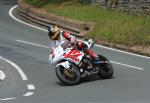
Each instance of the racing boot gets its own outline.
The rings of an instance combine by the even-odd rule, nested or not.
[[[94,58],[94,62],[92,63],[96,64],[96,65],[101,63],[99,57],[95,57],[97,58]]]

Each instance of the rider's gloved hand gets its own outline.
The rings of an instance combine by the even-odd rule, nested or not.
[[[89,39],[88,42],[89,48],[92,48],[95,43],[96,42],[91,39]]]

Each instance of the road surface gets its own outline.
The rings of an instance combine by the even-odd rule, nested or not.
[[[112,79],[101,80],[101,79],[90,81],[84,82],[74,86],[66,86],[61,83],[57,78],[54,71],[53,66],[48,63],[48,54],[49,50],[48,48],[49,40],[47,32],[32,27],[19,22],[13,19],[8,13],[11,8],[16,5],[17,0],[1,0],[0,3],[0,69],[5,73],[6,77],[3,81],[0,81],[0,103],[149,103],[150,99],[150,58],[144,56],[136,55],[124,52],[103,47],[99,46],[95,46],[94,49],[95,52],[103,55],[110,59],[113,64],[114,70],[114,75]]]

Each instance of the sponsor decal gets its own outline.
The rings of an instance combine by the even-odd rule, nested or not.
[[[79,50],[71,50],[68,54],[64,54],[64,58],[70,58],[78,62],[81,60],[77,58],[82,55]]]

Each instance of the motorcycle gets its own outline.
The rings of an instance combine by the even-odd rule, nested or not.
[[[50,48],[54,48],[50,51],[49,58],[49,60],[51,63],[56,65],[55,67],[55,71],[57,76],[59,80],[65,84],[70,85],[74,85],[79,83],[81,79],[87,78],[91,76],[96,75],[104,79],[108,79],[112,77],[113,75],[113,69],[112,65],[107,58],[101,55],[98,55],[99,59],[99,62],[95,64],[92,58],[87,54],[83,51],[78,49],[74,46],[72,46],[69,42],[65,41],[61,41],[57,46]],[[86,43],[88,48],[91,49],[93,46],[94,45],[94,41],[91,39],[88,41],[84,43]]]

